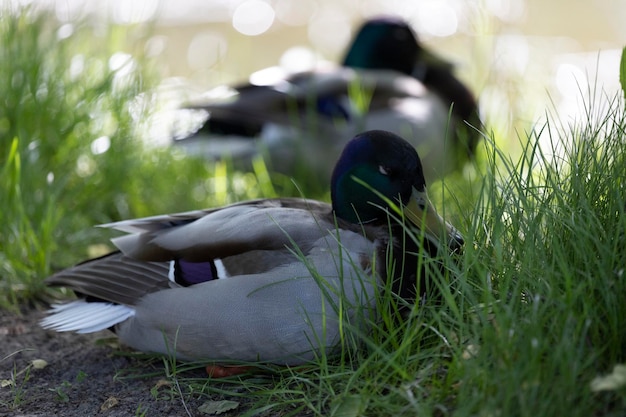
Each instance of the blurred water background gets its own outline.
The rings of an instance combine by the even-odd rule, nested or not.
[[[110,65],[118,65],[137,51],[154,59],[161,79],[162,108],[167,110],[216,86],[247,80],[251,75],[261,82],[268,72],[257,72],[267,67],[280,66],[291,71],[306,70],[324,61],[338,62],[353,33],[365,18],[377,15],[399,15],[411,22],[422,42],[456,65],[457,75],[469,85],[479,98],[482,116],[499,140],[514,145],[519,131],[526,131],[543,123],[548,113],[556,115],[563,124],[588,116],[586,109],[590,103],[601,107],[603,102],[615,96],[619,90],[618,70],[620,53],[626,34],[626,2],[619,0],[271,0],[116,0],[99,1],[75,0],[11,1],[48,9],[63,25],[58,33],[59,39],[72,35],[74,21],[85,18],[95,28],[110,24],[132,27],[135,35],[124,39],[122,50],[111,58]],[[156,142],[169,140],[172,113],[159,112],[148,137]]]

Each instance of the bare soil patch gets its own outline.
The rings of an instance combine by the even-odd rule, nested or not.
[[[180,396],[171,395],[171,386],[163,385],[165,373],[162,362],[156,361],[149,363],[132,357],[116,354],[117,349],[100,341],[111,337],[113,333],[103,332],[85,335],[70,333],[59,333],[43,330],[37,323],[46,314],[38,309],[30,308],[18,315],[0,310],[0,380],[6,386],[0,387],[0,416],[42,417],[47,416],[101,416],[114,417],[137,416],[206,416],[198,408],[208,400],[218,400],[230,399],[219,395],[212,399],[204,394],[196,397],[187,395],[183,402]],[[153,371],[157,376],[135,378],[119,378],[120,372],[129,369],[145,370],[145,375]],[[219,414],[226,417],[240,415],[245,409],[245,398],[231,398],[241,404],[237,409]],[[47,362],[47,366],[38,370],[31,366],[32,361],[41,359]],[[207,375],[201,369],[189,377],[200,378]],[[14,381],[10,386],[7,381]]]

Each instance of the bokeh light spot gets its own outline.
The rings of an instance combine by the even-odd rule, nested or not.
[[[252,36],[257,36],[267,31],[273,23],[275,16],[274,9],[269,4],[259,0],[248,0],[238,6],[235,10],[232,19],[233,27],[239,32],[245,35]]]
[[[70,23],[66,23],[59,27],[57,31],[57,39],[61,40],[66,39],[72,36],[74,32],[74,25]]]
[[[287,49],[280,58],[280,66],[289,72],[298,72],[310,70],[314,68],[318,60],[318,58],[311,49],[303,46],[298,46]]]
[[[272,85],[277,83],[284,79],[287,74],[283,68],[275,66],[273,66],[254,72],[249,76],[249,80],[251,84],[261,86]]]
[[[83,72],[85,68],[85,58],[83,54],[79,54],[73,56],[70,62],[69,71],[70,78],[73,80],[77,79]]]
[[[530,47],[527,38],[520,34],[510,34],[497,37],[495,45],[495,55],[496,59],[493,65],[499,70],[504,72],[513,73],[519,76],[523,76],[527,69],[530,58]]]
[[[210,68],[221,60],[226,54],[228,47],[228,43],[225,37],[221,33],[209,31],[200,33],[194,36],[189,45],[187,53],[187,60],[190,68],[196,70]]]
[[[275,6],[277,18],[284,24],[292,26],[301,26],[307,24],[315,12],[317,5],[313,0],[300,0],[296,1],[292,0],[278,0]]]
[[[104,153],[110,148],[111,142],[109,137],[107,136],[103,136],[94,140],[91,144],[91,150],[94,155],[96,155]]]
[[[159,4],[158,0],[135,0],[131,1],[121,0],[113,1],[110,4],[113,19],[116,23],[125,24],[130,24],[143,23],[148,21],[154,17],[157,11]]]
[[[349,18],[340,8],[328,7],[316,14],[310,23],[308,29],[308,33],[309,39],[313,45],[328,54],[334,54],[341,53],[349,41],[351,36],[350,28],[351,26]]]
[[[459,23],[457,14],[454,8],[449,5],[447,1],[434,0],[431,0],[421,3],[419,7],[415,9],[414,19],[417,27],[420,34],[441,37],[451,36],[457,32]]]
[[[108,64],[110,71],[121,71],[124,67],[128,68],[128,66],[132,65],[133,60],[131,55],[126,53],[120,52],[115,52],[110,58]]]
[[[165,51],[168,40],[168,36],[159,35],[150,37],[146,42],[144,48],[145,53],[149,57],[155,57],[161,55]]]
[[[507,22],[515,22],[519,21],[524,17],[526,10],[526,0],[486,0],[484,4],[487,11],[500,19]]]
[[[556,72],[555,81],[557,89],[565,98],[572,99],[581,98],[588,89],[588,80],[583,70],[577,66],[569,63],[563,63],[558,66]]]

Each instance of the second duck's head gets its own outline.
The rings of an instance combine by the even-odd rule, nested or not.
[[[353,40],[343,61],[343,65],[350,68],[371,69],[388,69],[398,71],[407,75],[412,74],[421,48],[416,35],[410,26],[401,19],[393,17],[381,17],[366,21],[359,30]]]
[[[331,196],[333,209],[338,218],[354,223],[373,224],[387,224],[390,214],[405,218],[432,239],[441,242],[446,242],[451,249],[459,249],[463,244],[463,239],[456,229],[441,218],[428,198],[420,159],[415,149],[401,137],[387,131],[373,130],[359,134],[346,145],[336,164],[331,181]],[[393,206],[400,209],[402,214],[397,213]]]

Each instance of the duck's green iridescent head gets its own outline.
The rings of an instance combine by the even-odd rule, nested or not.
[[[419,228],[426,228],[425,232],[435,237],[462,244],[462,239],[456,229],[446,222],[439,216],[427,197],[425,182],[420,159],[415,149],[401,137],[386,131],[374,130],[359,134],[346,145],[334,169],[331,182],[331,196],[333,209],[338,218],[354,223],[387,223],[387,213],[392,211],[387,200],[401,206],[406,218]]]
[[[388,205],[374,190],[397,203],[408,204],[414,189],[418,192],[425,192],[425,183],[420,160],[414,148],[400,137],[389,132],[375,130],[362,133],[351,140],[344,149],[334,169],[331,184],[331,196],[334,210],[337,216],[354,223],[362,222],[366,223],[382,219],[385,215],[377,206],[388,207]]]
[[[398,71],[408,75],[412,74],[420,49],[416,35],[408,24],[401,19],[390,17],[370,19],[359,30],[350,47],[343,62],[344,66],[353,68],[368,69],[389,69]]]

